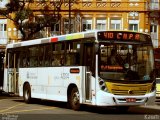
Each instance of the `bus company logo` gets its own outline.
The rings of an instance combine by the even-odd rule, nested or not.
[[[28,70],[27,72],[27,76],[26,74],[27,79],[37,79],[38,77],[36,73],[30,73]]]
[[[132,90],[128,90],[128,94],[134,94]]]

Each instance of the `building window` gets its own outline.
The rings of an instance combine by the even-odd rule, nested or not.
[[[156,23],[151,23],[150,30],[152,40],[153,44],[153,45],[156,49],[158,46],[158,28],[157,30],[158,25],[156,24],[159,22],[154,22]]]
[[[0,31],[6,31],[6,24],[0,24]]]
[[[92,19],[83,19],[82,22],[82,31],[85,31],[93,29],[92,28]]]
[[[116,30],[120,30],[121,28],[121,20],[119,19],[111,19],[110,25],[110,29]]]
[[[59,34],[60,30],[60,24],[51,24],[51,36],[53,36]]]
[[[51,31],[59,31],[59,24],[52,24],[51,27]]]
[[[136,31],[138,31],[138,26],[139,20],[129,20],[129,30]]]
[[[8,0],[0,0],[0,8],[6,8],[6,4],[10,1]]]
[[[138,24],[129,24],[129,30],[136,31],[138,31]]]
[[[157,25],[151,25],[150,28],[150,32],[153,33],[157,33]]]
[[[106,20],[104,19],[97,19],[96,22],[96,29],[101,30],[106,30]]]
[[[67,34],[69,33],[69,19],[67,18],[65,18],[64,21],[64,33]],[[70,28],[71,31],[70,32],[73,33],[74,31],[74,23],[73,25],[74,21],[75,20],[71,19],[71,21],[70,25],[71,23]]]
[[[150,3],[150,9],[154,10],[158,10],[159,8],[159,0],[151,0]]]

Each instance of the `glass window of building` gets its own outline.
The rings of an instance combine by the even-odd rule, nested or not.
[[[92,19],[82,19],[82,31],[85,31],[93,29],[92,28]]]
[[[122,24],[121,19],[116,19],[112,18],[110,22],[110,29],[116,30],[120,30],[122,25],[120,24]]]
[[[154,10],[158,10],[159,8],[159,0],[151,0],[150,7],[150,9]]]
[[[101,30],[106,30],[106,19],[97,19],[96,22],[96,29]]]
[[[6,31],[6,29],[7,19],[1,19],[0,22],[0,31]]]
[[[150,29],[151,34],[152,33],[156,33],[157,31],[157,25],[151,24]]]
[[[0,24],[0,31],[6,31],[6,24]]]
[[[138,24],[129,24],[129,30],[138,31]]]
[[[138,31],[138,28],[139,20],[129,20],[129,30]]]
[[[157,49],[158,45],[158,28],[157,30],[158,26],[157,23],[158,25],[158,21],[155,22],[151,21],[150,30],[152,40],[154,47],[156,47]]]
[[[69,26],[69,21],[69,20],[70,19],[66,18],[64,20],[64,33],[67,34],[69,33],[69,28],[70,26],[71,33],[75,32],[74,31],[74,25],[73,22],[74,24],[74,19],[71,19],[71,22]]]
[[[51,36],[53,36],[59,34],[60,30],[60,24],[58,23],[56,24],[51,24]]]

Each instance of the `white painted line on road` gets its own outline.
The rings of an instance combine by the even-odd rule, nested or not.
[[[48,107],[46,108],[35,109],[27,110],[21,110],[12,112],[8,112],[0,113],[1,114],[5,114],[14,113],[27,112],[37,111],[44,110],[54,109],[58,107]]]
[[[5,99],[1,99],[0,101],[3,101],[7,99]]]
[[[26,104],[24,103],[20,103],[22,104],[18,104],[8,108],[3,110],[0,110],[0,114],[4,112],[14,108],[21,105]]]

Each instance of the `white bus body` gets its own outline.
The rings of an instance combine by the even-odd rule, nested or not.
[[[4,88],[3,86],[4,91],[9,92],[17,93],[21,96],[23,96],[26,102],[29,102],[30,98],[35,98],[51,100],[68,102],[73,103],[75,99],[80,99],[74,102],[78,102],[78,106],[71,105],[74,110],[79,109],[79,104],[87,104],[99,106],[124,106],[122,107],[132,106],[143,105],[152,101],[155,96],[155,90],[150,92],[153,82],[141,84],[126,84],[119,82],[115,83],[110,82],[105,82],[101,84],[100,81],[106,80],[99,75],[99,54],[95,54],[95,63],[93,67],[94,69],[92,72],[85,66],[80,65],[76,66],[57,66],[51,67],[53,66],[45,67],[16,67],[16,55],[13,55],[14,59],[14,67],[11,69],[9,64],[5,68],[4,77]],[[60,39],[57,41],[63,41],[63,39],[68,37],[69,40],[76,39],[87,39],[94,38],[95,41],[97,41],[97,31],[86,32],[66,35],[48,38],[34,40],[16,43],[10,44],[7,47],[7,49],[11,49],[28,46],[35,45],[40,45],[46,43],[51,43],[52,39],[55,43],[55,40]],[[121,91],[125,91],[127,93],[119,94],[115,94],[107,91],[113,91],[113,89]],[[6,56],[8,59],[8,63],[10,62],[10,56],[11,52]],[[103,76],[108,76],[111,72],[106,73],[108,74],[102,72]],[[102,85],[107,85],[106,90],[102,90]],[[144,94],[134,93],[136,91],[142,92],[146,91]],[[26,84],[29,86],[26,91],[25,85]],[[75,90],[71,90],[76,87],[78,92]],[[70,100],[71,94],[74,99]],[[74,37],[70,38],[73,34]],[[90,58],[85,57],[88,59]],[[85,47],[85,42],[84,45]],[[28,53],[23,53],[26,54]]]

